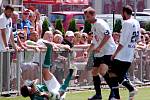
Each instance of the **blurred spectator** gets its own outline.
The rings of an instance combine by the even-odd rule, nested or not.
[[[54,37],[54,43],[59,44],[61,44],[63,41],[63,36],[59,34],[55,34]]]
[[[18,33],[18,38],[19,38],[21,42],[25,42],[26,41],[25,32],[23,31],[18,31],[17,35]]]
[[[17,26],[19,18],[19,14],[15,11],[14,11],[11,17],[12,19],[12,31],[15,32],[17,31],[18,27]]]
[[[114,32],[112,35],[113,38],[116,44],[119,44],[120,34],[118,32]]]
[[[142,35],[146,33],[146,30],[144,28],[140,28],[140,31]]]
[[[89,31],[87,40],[88,44],[91,44],[91,42],[93,38],[93,34],[94,33],[90,32]]]
[[[21,49],[15,44],[14,40],[14,37],[12,33],[12,29],[11,31],[12,27],[12,21],[11,17],[13,13],[14,9],[12,6],[8,5],[5,7],[4,13],[2,13],[2,15],[0,17],[0,40],[1,38],[0,47],[0,52],[1,50],[5,50],[9,49],[9,45],[8,44],[9,40],[11,40],[12,45],[15,49],[16,50]]]
[[[139,49],[146,49],[147,46],[146,45],[145,36],[143,35],[141,35],[141,41],[139,42],[138,43],[136,48]]]
[[[29,18],[30,24],[33,28],[33,30],[38,32],[39,33],[39,37],[41,37],[41,34],[42,30],[40,25],[38,21],[37,20],[36,13],[31,11],[29,13]]]
[[[148,34],[144,34],[146,45],[148,45],[150,41],[150,38]]]
[[[59,34],[62,35],[62,32],[56,29],[53,33],[55,36],[55,34]]]
[[[23,11],[21,25],[21,29],[24,29],[25,30],[27,34],[27,38],[29,38],[30,32],[30,27],[31,27],[29,19],[29,12],[31,12],[27,9]],[[25,28],[25,26],[26,26],[26,27]]]
[[[66,33],[63,41],[62,44],[66,44],[70,46],[72,49],[73,45],[74,37],[74,33],[71,31],[67,31]]]
[[[37,32],[35,31],[31,32],[31,33],[29,38],[30,39],[24,42],[22,42],[23,45],[29,49],[35,49],[36,51],[40,51],[40,49],[45,49],[45,47],[41,45],[40,46],[37,42],[39,38],[39,36]],[[23,37],[23,34],[19,34],[22,35]],[[20,35],[19,37],[21,38]]]
[[[36,23],[38,27],[36,29],[38,30],[39,36],[40,38],[42,33],[42,28],[43,20],[42,22],[40,11],[39,13],[38,9],[35,10],[36,19]]]
[[[79,32],[75,32],[74,35],[74,43],[73,41],[74,45],[79,45],[81,40],[81,33]]]
[[[81,39],[80,44],[88,44],[87,37],[88,39],[88,37],[87,33],[81,33]]]
[[[53,33],[52,31],[46,31],[43,37],[43,39],[48,41],[51,42],[52,42],[54,38]]]

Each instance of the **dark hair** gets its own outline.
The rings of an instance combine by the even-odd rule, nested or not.
[[[10,5],[6,5],[5,8],[5,10],[9,10],[14,11],[14,8]]]
[[[21,95],[24,97],[28,97],[29,95],[28,87],[25,85],[21,87]]]
[[[132,11],[133,11],[132,7],[128,5],[127,5],[123,7],[123,12],[125,12],[129,15],[132,15]]]

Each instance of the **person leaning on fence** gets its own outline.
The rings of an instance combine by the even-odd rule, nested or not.
[[[9,49],[9,45],[8,44],[9,40],[11,40],[12,46],[13,46],[15,50],[19,50],[20,48],[16,45],[14,41],[14,37],[12,31],[12,21],[11,16],[14,10],[14,8],[12,6],[8,5],[6,5],[4,11],[5,12],[1,14],[0,19],[0,40],[1,38],[0,45],[0,52],[1,50],[5,50]]]
[[[130,81],[127,77],[126,75],[129,68],[134,58],[134,54],[137,42],[140,40],[140,35],[141,37],[140,30],[140,26],[139,22],[135,19],[132,18],[132,10],[131,6],[127,5],[128,6],[123,7],[122,11],[122,15],[124,22],[122,26],[122,33],[120,35],[120,39],[119,44],[116,51],[115,52],[112,56],[111,58],[112,62],[112,71],[114,71],[115,72],[117,76],[116,80],[121,84],[126,87],[129,91],[129,100],[133,100],[134,97],[136,93],[137,89],[133,87],[133,86]]]
[[[71,80],[73,72],[73,69],[69,69],[69,73],[66,78],[63,84],[61,86],[55,77],[50,71],[49,69],[52,67],[52,54],[53,48],[52,50],[52,45],[47,42],[44,42],[47,47],[47,49],[44,62],[42,68],[43,66],[42,71],[42,73],[45,85],[38,84],[34,84],[37,82],[33,81],[32,84],[27,85],[23,85],[21,88],[21,95],[24,97],[28,97],[28,95],[31,99],[32,100],[59,100],[64,99],[65,92],[69,84],[70,79]]]
[[[96,92],[97,93],[93,96],[88,98],[88,100],[101,100],[102,98],[100,84],[101,86],[101,81],[99,75],[100,74],[104,77],[108,85],[111,87],[112,83],[114,83],[113,85],[117,86],[119,85],[115,82],[110,82],[109,79],[108,70],[111,63],[111,56],[116,49],[116,46],[114,41],[112,37],[112,34],[110,30],[109,26],[104,20],[100,19],[96,19],[95,17],[96,13],[94,8],[89,7],[84,10],[85,19],[92,24],[92,28],[91,30],[93,33],[93,39],[91,44],[88,50],[88,54],[90,51],[94,52],[94,64],[92,69],[92,73],[93,77],[94,88]],[[118,91],[116,90],[111,88],[111,93],[109,99],[116,98],[114,94],[113,96],[113,92]],[[118,99],[120,99],[119,96]]]

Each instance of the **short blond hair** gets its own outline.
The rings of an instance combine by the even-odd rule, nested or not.
[[[84,9],[84,14],[88,13],[92,15],[94,15],[96,11],[95,10],[95,9],[91,7],[87,7],[89,8]]]

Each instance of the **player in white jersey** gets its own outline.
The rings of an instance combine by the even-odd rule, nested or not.
[[[132,61],[133,61],[135,49],[136,45],[140,38],[140,26],[139,22],[135,19],[132,18],[132,9],[131,7],[127,5],[128,6],[123,7],[122,14],[122,15],[124,22],[122,26],[122,31],[120,35],[119,47],[118,45],[117,49],[111,58],[113,61],[113,65],[112,63],[113,70],[116,74],[118,76],[117,78],[119,83],[123,85],[128,89],[130,94],[129,95],[129,100],[133,100],[133,98],[136,92],[136,90],[132,85],[129,80],[128,78],[127,80],[126,74],[130,66]]]
[[[96,93],[95,95],[87,99],[90,100],[100,100],[102,99],[100,86],[101,82],[100,79],[99,74],[103,76],[109,85],[109,77],[107,73],[108,70],[111,63],[111,55],[115,52],[116,48],[116,45],[112,37],[112,34],[110,30],[109,26],[104,20],[100,19],[96,19],[95,16],[95,10],[93,8],[89,7],[88,8],[84,10],[84,14],[87,21],[88,21],[92,24],[92,28],[91,30],[93,33],[93,39],[91,44],[87,52],[92,51],[94,52],[94,65],[92,70],[93,80],[94,86]]]

